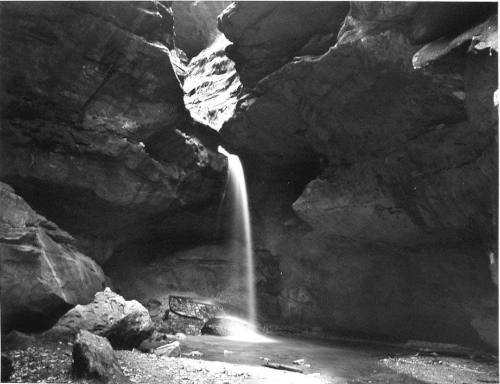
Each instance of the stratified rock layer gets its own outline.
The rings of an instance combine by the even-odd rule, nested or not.
[[[6,184],[0,182],[0,287],[2,295],[2,332],[13,328],[34,331],[46,328],[70,307],[76,304],[89,302],[94,294],[105,285],[105,277],[102,270],[93,260],[77,251],[74,246],[75,241],[69,234],[36,212]]]

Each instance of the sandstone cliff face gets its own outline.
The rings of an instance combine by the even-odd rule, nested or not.
[[[195,120],[207,125],[217,131],[222,127],[223,123],[233,116],[238,100],[238,96],[242,91],[242,85],[239,79],[239,75],[236,71],[234,62],[228,59],[225,53],[225,50],[229,42],[223,35],[219,34],[212,44],[191,60],[186,69],[186,76],[183,86],[185,94],[184,98],[186,106],[189,110],[191,115]]]
[[[242,82],[246,86],[254,86],[257,81],[280,67],[297,54],[305,55],[322,53],[335,41],[335,37],[349,8],[348,2],[317,2],[313,7],[307,2],[234,2],[230,7],[226,8],[218,21],[219,28],[233,44],[226,49],[228,56],[236,63],[236,67]]]
[[[218,26],[234,44],[226,49],[247,88],[240,95],[234,115],[220,130],[225,147],[241,155],[251,176],[257,246],[279,257],[284,278],[280,298],[284,322],[297,321],[356,332],[390,334],[398,327],[401,336],[453,341],[454,335],[461,335],[462,342],[496,344],[496,289],[488,274],[488,251],[496,249],[497,139],[497,115],[492,96],[497,87],[496,23],[494,6],[469,4],[457,6],[409,3],[352,3],[337,37],[317,55],[294,54],[280,56],[280,62],[270,58],[270,66],[259,65],[260,72],[255,71],[254,63],[269,60],[245,40],[266,36],[268,24],[279,28],[280,16],[262,11],[265,5],[238,4],[221,15]],[[248,23],[256,34],[245,31],[246,17],[252,7],[266,15]],[[450,297],[434,307],[436,292],[450,291]],[[320,32],[306,30],[302,39],[319,39]],[[273,210],[260,194],[275,202],[282,201]],[[276,186],[265,188],[262,179],[274,179]],[[461,271],[472,266],[478,275],[463,275]],[[485,318],[489,326],[477,326],[479,317]],[[457,318],[450,328],[444,319]],[[378,320],[373,315],[388,308]],[[465,289],[454,289],[459,280]],[[446,300],[462,303],[458,305],[445,304]]]
[[[194,124],[184,106],[182,89],[177,75],[182,66],[173,48],[173,16],[168,4],[151,2],[113,3],[106,2],[78,3],[2,3],[1,16],[2,49],[9,54],[2,55],[2,139],[0,177],[11,184],[37,209],[80,238],[87,248],[97,251],[96,258],[103,262],[108,254],[93,243],[110,245],[112,241],[139,235],[155,227],[151,222],[188,205],[209,204],[223,181],[224,160],[192,135],[203,136],[203,127]]]
[[[231,229],[227,214],[219,216],[226,167],[224,158],[214,151],[220,141],[218,134],[191,120],[185,102],[194,118],[220,131],[223,146],[242,157],[249,181],[261,321],[301,329],[315,327],[336,333],[413,338],[494,347],[497,340],[497,281],[488,274],[495,266],[498,169],[497,158],[497,111],[492,98],[497,86],[497,43],[495,5],[479,4],[328,2],[320,3],[240,2],[225,10],[217,23],[231,44],[221,39],[185,66],[175,49],[174,18],[168,2],[7,3],[0,5],[1,58],[0,180],[10,184],[27,203],[7,188],[7,223],[0,250],[13,271],[2,282],[2,297],[11,277],[23,272],[43,279],[41,294],[23,306],[23,312],[8,312],[9,319],[36,317],[45,325],[54,320],[46,311],[58,314],[100,289],[104,278],[98,265],[73,249],[74,239],[33,212],[33,208],[75,236],[79,248],[104,266],[126,298],[163,300],[168,293],[213,297],[236,311],[242,310],[243,276],[239,251],[211,244]],[[177,39],[193,55],[200,47],[185,30],[179,24]],[[25,259],[27,251],[38,255],[34,265]],[[19,296],[25,286],[14,288]]]
[[[40,330],[51,324],[70,307],[79,303],[85,304],[92,299],[94,293],[104,287],[105,277],[101,268],[91,259],[76,250],[72,236],[44,217],[39,215],[8,185],[0,182],[0,261],[1,265],[0,282],[2,298],[2,330],[8,330],[13,327],[23,330]]]

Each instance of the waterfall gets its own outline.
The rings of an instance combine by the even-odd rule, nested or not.
[[[244,173],[242,165],[238,156],[229,153],[219,146],[219,152],[228,158],[229,180],[229,193],[234,203],[233,209],[236,229],[235,230],[242,234],[244,246],[246,269],[246,284],[248,321],[253,328],[257,325],[256,308],[255,275],[254,268],[252,234],[248,198]]]

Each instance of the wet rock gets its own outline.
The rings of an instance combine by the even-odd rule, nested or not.
[[[138,347],[145,340],[151,336],[154,330],[154,325],[150,317],[148,312],[136,311],[127,315],[113,324],[109,330],[104,333],[104,335],[115,349],[132,349]]]
[[[3,353],[1,355],[1,381],[4,382],[8,382],[10,378],[14,371],[12,359],[7,355]]]
[[[0,182],[0,262],[1,266],[0,285],[2,292],[2,330],[7,331],[11,329],[38,331],[48,328],[57,318],[74,305],[88,302],[96,291],[102,289],[105,279],[102,269],[91,259],[76,250],[73,237],[36,212],[6,184]]]
[[[77,377],[89,379],[96,379],[105,383],[130,383],[123,373],[109,341],[105,338],[93,334],[85,330],[81,330],[77,335],[73,348],[73,371]]]
[[[227,55],[234,61],[242,83],[246,86],[253,86],[261,79],[287,62],[304,46],[315,36],[329,34],[336,35],[349,9],[349,4],[345,2],[319,2],[313,7],[305,3],[267,2],[235,2],[219,16],[218,27],[233,44],[226,49]]]
[[[154,354],[158,356],[175,357],[177,357],[181,355],[180,345],[179,341],[175,341],[168,344],[164,345],[163,345],[154,349]]]
[[[104,290],[95,294],[93,302],[86,305],[78,305],[62,316],[54,326],[47,333],[55,335],[66,335],[73,336],[77,334],[80,329],[87,330],[98,335],[103,335],[111,330],[114,325],[127,316],[131,314],[136,314],[128,319],[132,320],[137,316],[141,319],[148,319],[149,315],[146,309],[138,302],[134,300],[127,301],[121,296],[113,292],[109,287]],[[122,326],[128,325],[125,321]],[[130,325],[137,325],[132,322]]]
[[[228,317],[217,317],[209,320],[204,324],[202,330],[201,328],[201,333],[206,335],[225,336],[240,335],[253,330],[250,324],[242,320],[236,318]]]
[[[161,329],[173,333],[179,331],[184,333],[188,335],[200,335],[201,329],[203,326],[204,322],[202,319],[192,318],[184,316],[179,315],[174,312],[169,312],[167,318],[163,323]]]

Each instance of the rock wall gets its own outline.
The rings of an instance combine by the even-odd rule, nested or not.
[[[4,183],[0,183],[0,283],[2,299],[2,331],[7,331],[14,327],[17,329],[33,331],[44,329],[52,323],[70,307],[80,303],[84,304],[91,300],[94,293],[104,287],[106,279],[102,270],[94,261],[76,250],[74,238],[66,232],[60,229],[57,225],[36,213],[13,189]]]
[[[226,49],[227,56],[234,60],[243,85],[234,114],[220,129],[224,147],[242,156],[250,181],[250,197],[256,233],[255,247],[278,258],[282,278],[277,298],[260,291],[262,305],[269,306],[278,301],[280,310],[275,319],[287,325],[316,326],[338,332],[426,339],[496,347],[497,341],[497,289],[489,272],[490,252],[496,252],[498,162],[497,157],[497,113],[493,95],[497,88],[496,6],[487,4],[352,3],[348,12],[339,4],[331,4],[329,21],[340,20],[326,29],[340,32],[325,40],[322,20],[315,12],[329,5],[318,4],[317,10],[299,11],[282,3],[238,3],[221,14],[218,26],[233,44]],[[274,37],[281,42],[292,37],[297,43],[286,54],[273,49]],[[308,41],[327,41],[321,48],[313,52],[301,48]],[[311,16],[315,27],[290,29],[308,21]]]
[[[204,127],[193,123],[183,103],[183,93],[178,75],[182,74],[183,67],[174,50],[173,17],[169,4],[158,2],[35,3],[6,3],[1,5],[1,24],[2,50],[9,53],[2,56],[1,65],[2,78],[1,179],[8,182],[38,210],[78,237],[85,249],[102,263],[111,254],[110,250],[124,239],[137,238],[156,229],[155,222],[174,215],[185,207],[208,205],[217,197],[224,182],[225,159],[212,150],[213,144],[203,144]]]
[[[29,3],[0,3],[1,72],[0,131],[0,180],[11,185],[19,196],[2,189],[2,203],[7,204],[1,218],[8,223],[2,241],[2,330],[12,327],[44,329],[70,306],[88,301],[102,287],[103,271],[81,251],[102,265],[121,244],[159,233],[182,242],[186,239],[210,237],[213,233],[204,223],[211,218],[211,211],[216,209],[225,179],[226,159],[214,151],[218,138],[209,129],[193,121],[184,105],[181,81],[184,68],[175,48],[172,11],[168,2],[91,2]],[[74,237],[59,229],[53,222],[70,232]]]
[[[161,302],[170,294],[210,297],[224,304],[228,312],[244,314],[244,280],[240,250],[219,245],[231,229],[230,212],[220,205],[226,176],[226,159],[215,151],[219,143],[242,158],[247,173],[253,221],[260,317],[263,322],[297,330],[319,329],[338,334],[425,339],[494,348],[497,342],[497,277],[489,275],[497,266],[497,112],[493,96],[497,86],[497,58],[496,5],[479,3],[458,4],[367,2],[239,2],[224,10],[217,23],[231,44],[221,39],[186,65],[174,42],[179,41],[192,55],[209,42],[193,41],[187,25],[197,18],[191,4],[177,4],[179,25],[174,28],[175,14],[167,2],[124,2],[0,3],[1,58],[0,180],[15,188],[3,187],[5,234],[0,241],[2,263],[13,271],[2,275],[2,298],[6,288],[22,306],[2,304],[2,324],[35,318],[43,328],[72,305],[85,301],[102,286],[104,275],[96,263],[76,250],[75,246],[100,263],[126,298]],[[26,281],[38,282],[40,296],[26,296]],[[21,273],[30,274],[20,287],[10,280]],[[182,26],[185,7],[193,11]],[[74,239],[51,222],[72,233]]]
[[[120,250],[103,266],[115,284],[115,289],[127,299],[134,298],[143,303],[147,303],[153,300],[165,304],[168,309],[169,296],[181,295],[220,303],[231,313],[238,315],[246,315],[246,273],[243,255],[245,249],[238,243],[219,245],[204,245],[196,247],[185,246],[187,249],[176,251],[168,251],[168,246],[165,241],[156,240],[127,246],[127,248]],[[141,253],[148,257],[136,257]]]

